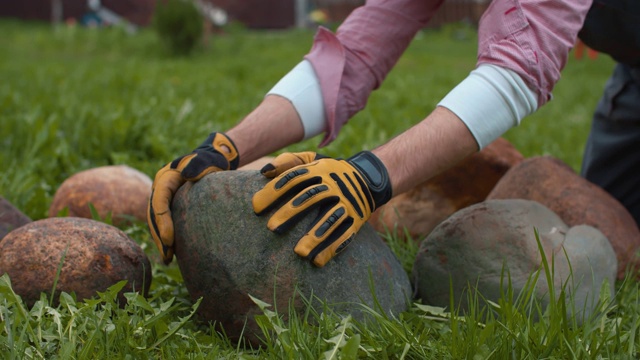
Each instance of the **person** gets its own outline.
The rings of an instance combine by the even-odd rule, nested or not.
[[[581,174],[586,179],[602,188],[623,204],[639,225],[640,223],[640,166],[640,79],[640,0],[595,0],[586,18],[582,29],[579,33],[579,37],[586,45],[595,50],[610,55],[616,62],[613,73],[607,82],[602,96],[597,105],[594,114],[582,161]]]
[[[391,198],[434,176],[487,145],[551,99],[551,94],[593,0],[540,1],[536,0],[493,0],[483,15],[479,23],[477,65],[469,75],[446,95],[428,116],[386,143],[370,151],[363,151],[345,159],[327,158],[312,151],[281,154],[261,170],[262,174],[272,179],[252,197],[254,210],[259,216],[276,207],[267,228],[278,233],[285,232],[313,208],[320,208],[319,214],[294,249],[295,253],[321,267],[343,249],[375,210]],[[155,176],[149,207],[148,220],[150,231],[166,263],[171,261],[173,254],[173,224],[171,219],[170,202],[177,189],[187,181],[196,181],[211,172],[235,169],[294,143],[324,133],[320,147],[332,142],[350,118],[364,107],[371,92],[378,88],[418,31],[425,27],[444,0],[370,0],[351,13],[334,33],[320,26],[308,55],[268,92],[261,103],[240,122],[226,132],[214,132],[196,149],[164,166]]]

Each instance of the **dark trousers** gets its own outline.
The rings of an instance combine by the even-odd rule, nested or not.
[[[640,68],[634,68],[619,63],[606,85],[604,93],[597,106],[593,119],[591,131],[587,141],[582,166],[582,176],[603,188],[621,202],[629,211],[640,226]]]

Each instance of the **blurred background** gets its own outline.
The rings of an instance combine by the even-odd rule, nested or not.
[[[295,27],[306,27],[318,22],[339,23],[355,8],[364,4],[365,0],[193,0],[208,21],[217,26],[223,25],[227,22],[238,22],[249,28],[258,29],[285,29]],[[132,31],[139,27],[146,27],[151,23],[157,0],[24,0],[20,1],[0,1],[0,16],[20,19],[49,21],[57,23],[74,21],[89,26],[105,26],[120,22],[127,25]],[[447,0],[431,22],[430,27],[437,27],[447,23],[464,21],[476,24],[491,0]]]

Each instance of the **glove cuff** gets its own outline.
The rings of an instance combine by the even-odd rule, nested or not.
[[[374,210],[388,202],[392,196],[392,191],[387,169],[379,158],[369,151],[362,151],[346,160],[358,170],[366,182],[374,202]]]
[[[199,148],[213,147],[216,151],[222,155],[228,160],[229,164],[229,170],[236,170],[239,165],[239,154],[237,149],[234,143],[225,133],[219,132],[212,132],[205,141],[201,144]],[[229,150],[228,152],[222,147],[225,146]]]

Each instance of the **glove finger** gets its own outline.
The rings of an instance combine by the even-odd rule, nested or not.
[[[254,211],[258,216],[291,198],[296,194],[310,186],[321,183],[322,179],[317,176],[311,175],[309,169],[303,168],[298,168],[289,171],[268,182],[264,187],[255,193],[252,199],[252,203]]]
[[[324,157],[313,152],[288,153],[283,153],[278,156],[272,161],[264,166],[260,171],[266,178],[274,178],[280,175],[286,171],[300,165],[307,164],[318,159]]]
[[[153,186],[148,208],[148,224],[153,238],[156,245],[160,251],[165,263],[170,263],[173,253],[174,231],[173,222],[171,216],[170,205],[175,193],[185,182],[179,172],[168,165],[161,169],[156,175]]]
[[[338,205],[330,210],[318,221],[315,224],[306,235],[301,238],[294,250],[299,255],[307,258],[313,262],[316,266],[322,267],[331,259],[340,252],[352,241],[353,237],[361,225],[357,222],[350,216],[346,215],[346,211],[342,206]]]
[[[339,202],[339,196],[329,194],[329,187],[325,184],[315,184],[296,192],[298,194],[279,208],[271,217],[267,225],[270,230],[280,234],[288,230],[310,211],[315,208],[322,205]]]
[[[203,151],[198,151],[183,157],[176,169],[181,170],[181,174],[184,179],[188,181],[197,181],[206,175],[210,173],[229,169],[229,162],[222,154]]]
[[[294,250],[299,256],[307,257],[333,233],[340,224],[344,222],[347,217],[345,207],[340,204],[329,204],[331,205],[324,206],[306,233],[298,242]],[[323,248],[329,245],[327,242]]]
[[[162,259],[165,264],[169,264],[172,260],[174,252],[172,245],[166,245],[161,239],[160,230],[156,224],[161,223],[165,224],[166,220],[163,215],[159,217],[155,217],[153,214],[151,205],[149,203],[148,210],[148,215],[147,219],[150,232],[156,246],[160,253]],[[163,231],[173,234],[173,227],[171,222],[170,229],[166,229],[166,225],[163,225]]]
[[[316,255],[310,258],[314,265],[318,267],[322,267],[334,257],[344,250],[348,244],[350,244],[355,237],[355,232],[350,230],[350,231],[345,233],[338,239],[328,247],[323,250]]]
[[[239,163],[239,155],[236,147],[232,140],[223,133],[215,133],[210,145],[223,156],[227,159],[228,163],[231,165],[229,169],[235,170]],[[224,148],[226,150],[220,150]]]

